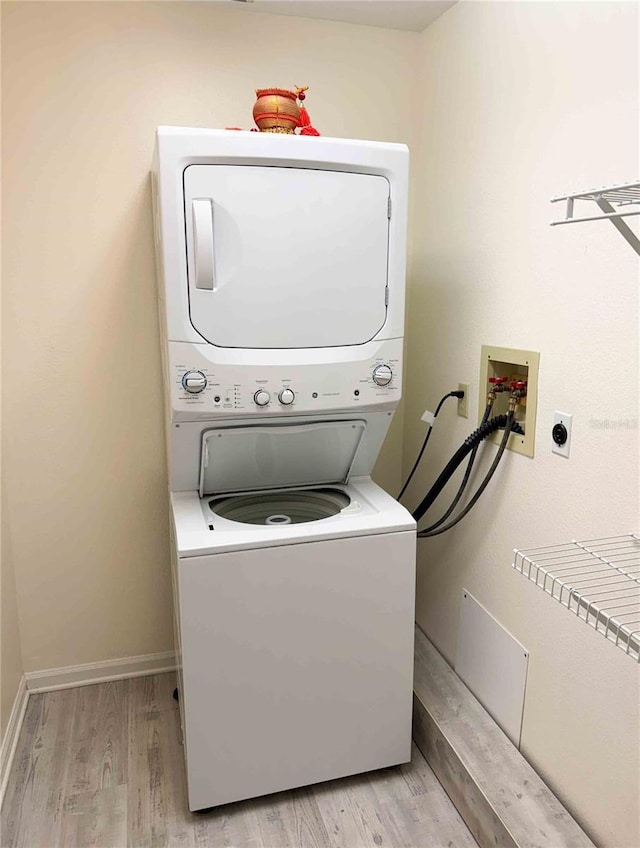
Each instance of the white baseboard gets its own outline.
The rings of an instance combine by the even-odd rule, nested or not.
[[[86,664],[25,673],[26,685],[29,693],[39,693],[123,679],[174,671],[176,667],[175,653],[171,652],[143,655]]]
[[[19,737],[26,710],[29,695],[24,674],[20,681],[6,729],[0,745],[0,809],[4,798],[5,792]]]

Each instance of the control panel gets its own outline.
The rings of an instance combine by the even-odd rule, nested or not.
[[[324,412],[355,409],[362,407],[395,406],[401,397],[402,373],[402,340],[388,340],[378,346],[374,357],[362,360],[290,365],[266,364],[213,364],[199,346],[186,343],[170,343],[170,363],[171,405],[175,414],[188,413],[180,418],[257,414],[266,416],[281,414]]]

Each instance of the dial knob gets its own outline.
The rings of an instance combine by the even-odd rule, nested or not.
[[[288,388],[283,388],[280,392],[278,396],[280,403],[284,405],[288,405],[292,404],[295,398],[295,394],[292,390]]]
[[[374,383],[379,386],[386,386],[391,382],[393,375],[391,368],[387,365],[377,365],[374,369],[372,374]]]
[[[182,384],[185,390],[190,393],[195,394],[201,393],[207,387],[207,381],[205,375],[199,371],[187,371],[182,378]]]
[[[257,390],[254,395],[254,401],[257,406],[264,407],[268,405],[270,401],[271,397],[269,393],[265,390]]]

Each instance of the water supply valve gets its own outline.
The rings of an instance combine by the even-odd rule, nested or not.
[[[527,385],[527,381],[515,380],[509,381],[509,388],[513,397],[521,398],[526,396]]]
[[[511,380],[509,383],[510,396],[509,397],[509,410],[511,413],[515,412],[517,406],[526,398],[527,388],[527,381],[519,380]]]
[[[487,400],[487,404],[493,404],[498,393],[508,390],[506,384],[508,380],[508,377],[494,377],[487,378],[490,385]]]

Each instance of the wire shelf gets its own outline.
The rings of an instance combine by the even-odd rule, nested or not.
[[[513,567],[603,635],[636,661],[640,663],[640,533],[627,535],[534,548],[520,551],[515,548]]]
[[[640,181],[616,186],[602,187],[552,198],[551,203],[566,201],[565,218],[551,222],[552,226],[563,224],[599,220],[610,220],[637,253],[640,254],[640,241],[634,232],[622,219],[631,216],[640,215]],[[574,209],[575,201],[593,201],[598,207],[601,214],[578,217],[574,217]]]

